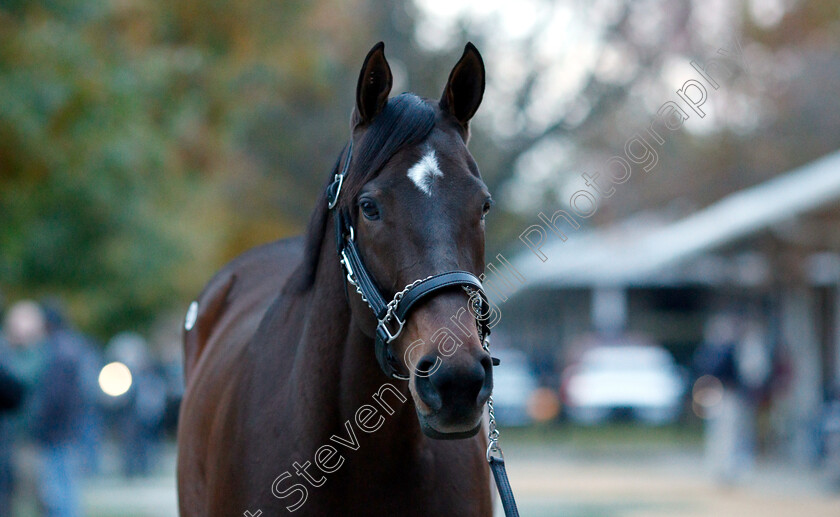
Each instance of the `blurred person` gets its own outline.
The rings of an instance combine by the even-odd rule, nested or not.
[[[37,475],[35,471],[36,454],[29,443],[21,443],[26,425],[26,419],[32,412],[35,402],[34,390],[42,374],[46,359],[44,348],[46,333],[44,317],[41,308],[33,301],[21,301],[11,306],[5,316],[3,324],[3,335],[0,353],[4,367],[13,375],[26,395],[20,402],[20,406],[15,414],[0,416],[0,493],[3,515],[11,515],[13,494],[23,495],[28,502],[35,502],[37,498]]]
[[[36,496],[42,515],[49,517],[75,517],[80,515],[78,485],[79,470],[76,450],[83,412],[84,401],[81,376],[81,365],[77,349],[67,340],[48,332],[47,321],[42,309],[33,302],[26,302],[10,309],[7,321],[8,341],[19,350],[12,355],[26,382],[29,393],[24,408],[21,428],[34,452],[37,490]]]
[[[9,357],[11,366],[26,387],[34,386],[39,379],[39,375],[45,363],[46,322],[42,309],[36,302],[26,300],[12,305],[4,318],[4,338],[9,348]]]
[[[107,348],[106,357],[111,361],[117,361],[126,365],[131,373],[132,379],[129,391],[117,398],[117,416],[124,453],[124,472],[127,477],[148,476],[155,461],[156,450],[161,437],[161,429],[166,401],[166,383],[150,352],[146,339],[135,333],[125,332],[113,337]]]
[[[759,406],[768,398],[771,377],[773,372],[773,360],[769,342],[763,326],[758,319],[750,318],[746,322],[735,347],[734,358],[737,386],[741,391],[741,424],[738,454],[744,470],[749,471],[754,467],[758,438],[758,418]]]
[[[38,450],[39,458],[39,498],[45,517],[75,517],[80,515],[80,506],[78,482],[82,470],[78,449],[85,412],[86,399],[83,376],[83,364],[81,347],[72,334],[63,332],[55,326],[55,320],[51,321],[48,313],[46,320],[47,337],[45,342],[46,360],[41,381],[32,393],[37,403],[32,413],[29,430]]]
[[[70,323],[61,302],[56,299],[44,300],[44,309],[49,339],[68,356],[78,363],[81,404],[80,427],[78,435],[78,458],[83,474],[98,474],[100,461],[100,446],[104,432],[104,424],[101,405],[101,393],[97,380],[102,366],[102,358],[92,339],[79,332]]]
[[[756,408],[762,392],[770,377],[772,366],[766,343],[760,326],[754,322],[749,322],[741,329],[734,314],[717,314],[707,322],[703,344],[698,349],[694,358],[694,366],[698,377],[705,375],[713,376],[718,380],[721,391],[718,403],[707,409],[705,417],[705,452],[707,465],[717,480],[724,484],[734,483],[745,473],[752,469],[755,455]]]

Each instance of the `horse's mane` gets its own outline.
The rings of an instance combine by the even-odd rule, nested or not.
[[[433,106],[416,95],[409,93],[404,93],[390,99],[384,109],[373,121],[361,140],[355,144],[351,165],[343,185],[338,208],[348,208],[361,188],[380,171],[391,157],[404,147],[420,143],[431,131],[435,124],[436,112]],[[284,292],[303,292],[309,289],[314,283],[329,215],[326,198],[326,188],[339,171],[346,149],[346,145],[334,166],[317,200],[307,228],[303,260],[287,282]]]

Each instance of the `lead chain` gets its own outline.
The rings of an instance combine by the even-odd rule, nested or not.
[[[480,295],[476,296],[478,291],[471,287],[466,285],[462,286],[465,292],[467,293],[471,303],[471,308],[473,311],[476,318],[478,335],[483,349],[489,353],[489,343],[483,333],[483,326],[481,323],[481,313],[482,299]]]
[[[488,398],[487,402],[489,423],[488,426],[488,447],[486,451],[486,458],[489,463],[494,452],[503,458],[503,452],[498,442],[500,434],[495,417],[492,394]],[[471,307],[475,314],[478,323],[477,327],[482,348],[489,353],[489,339],[483,335],[483,325],[481,325],[481,313],[482,299],[480,295],[476,297],[477,291],[471,287],[467,286],[462,286],[471,299]]]

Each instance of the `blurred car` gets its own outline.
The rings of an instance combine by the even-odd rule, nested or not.
[[[530,424],[533,420],[528,411],[528,406],[537,388],[537,379],[530,368],[525,354],[516,350],[493,350],[492,355],[500,359],[500,365],[493,368],[493,394],[494,410],[497,422],[503,426],[522,426]]]
[[[678,366],[669,352],[660,346],[627,345],[623,346],[599,346],[584,352],[578,362],[566,369],[563,375],[561,390],[567,416],[573,421],[585,425],[597,425],[619,414],[626,414],[648,425],[661,425],[673,422],[678,418],[687,384],[685,372]]]

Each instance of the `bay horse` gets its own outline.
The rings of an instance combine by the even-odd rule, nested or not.
[[[484,218],[493,201],[467,146],[470,121],[482,101],[485,83],[484,63],[477,49],[469,43],[451,73],[438,102],[407,93],[389,98],[392,76],[381,41],[368,52],[359,75],[349,143],[345,146],[312,213],[305,236],[277,241],[244,253],[216,273],[187,313],[184,336],[186,389],[180,413],[178,467],[179,506],[182,517],[283,515],[448,516],[492,516],[486,435],[480,432],[483,408],[492,390],[492,362],[483,342],[488,331],[481,319],[471,316],[484,295],[476,277],[484,271]]]

